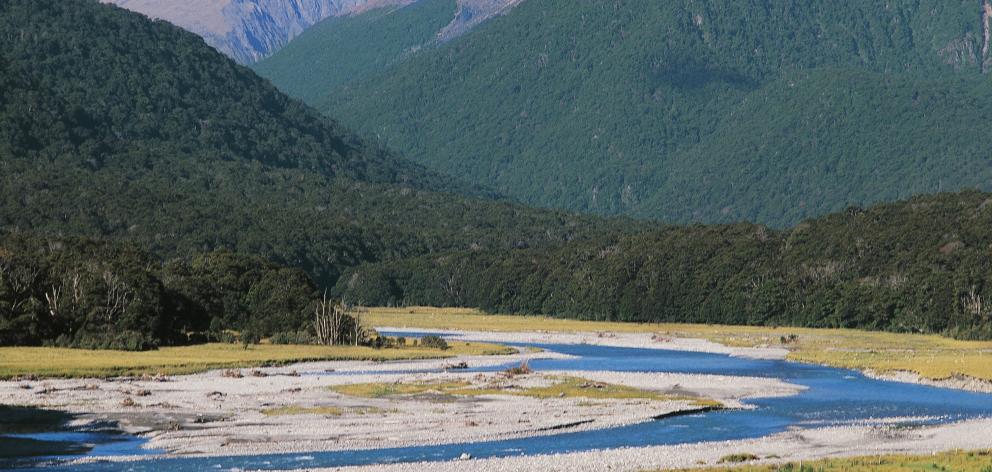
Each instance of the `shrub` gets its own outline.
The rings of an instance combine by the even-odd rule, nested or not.
[[[274,334],[270,339],[271,344],[284,345],[308,345],[315,344],[316,342],[315,338],[309,333],[305,331],[298,331],[294,332],[282,332]]]
[[[532,370],[529,366],[528,361],[524,360],[519,366],[513,367],[506,370],[505,373],[509,376],[522,375],[526,375],[532,373]]]
[[[719,461],[719,463],[740,463],[745,462],[754,461],[760,458],[754,454],[748,453],[738,453],[724,456]]]
[[[448,343],[441,337],[434,335],[426,336],[420,339],[420,344],[425,347],[438,349],[443,350],[447,350],[449,347]]]

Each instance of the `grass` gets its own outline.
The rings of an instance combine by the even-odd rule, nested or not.
[[[331,390],[344,395],[366,398],[379,398],[404,395],[419,395],[429,393],[446,393],[456,390],[465,389],[471,385],[467,382],[428,382],[395,383],[368,383],[352,384],[330,387]]]
[[[333,416],[340,416],[344,414],[344,409],[336,407],[312,407],[290,406],[284,406],[282,407],[260,410],[266,416],[285,416],[308,415]]]
[[[240,345],[214,343],[192,346],[162,348],[154,351],[130,352],[34,347],[0,347],[0,380],[31,375],[46,378],[105,377],[152,374],[178,375],[223,368],[245,368],[288,364],[297,362],[335,360],[359,360],[382,361],[414,359],[445,358],[461,355],[499,355],[513,353],[513,349],[491,344],[455,342],[445,351],[418,346],[383,349],[374,349],[362,346],[326,346],[256,345],[245,349]]]
[[[651,391],[626,386],[595,382],[573,376],[546,377],[553,382],[548,386],[500,388],[487,386],[476,386],[464,381],[430,381],[403,383],[373,383],[353,384],[331,387],[331,390],[344,395],[368,398],[379,398],[397,396],[420,395],[430,393],[470,397],[486,395],[503,395],[520,396],[545,399],[550,398],[621,399],[639,399],[661,401],[686,401],[707,407],[720,406],[719,402],[710,400],[666,395]]]
[[[694,472],[841,472],[852,471],[891,472],[918,472],[943,471],[966,472],[992,472],[992,451],[976,451],[972,452],[955,451],[923,456],[892,455],[854,458],[833,459],[805,462],[801,464],[794,463],[767,465],[724,466],[702,469],[690,469]]]
[[[763,346],[784,347],[790,350],[789,359],[838,367],[882,372],[909,371],[930,379],[940,380],[960,375],[992,381],[992,341],[961,341],[934,335],[906,334],[839,329],[788,328],[661,323],[633,323],[582,321],[533,316],[487,315],[473,309],[440,309],[425,307],[404,308],[372,308],[365,316],[366,320],[376,326],[404,327],[424,329],[449,329],[495,331],[655,333],[663,336],[701,338],[732,346],[747,347]]]

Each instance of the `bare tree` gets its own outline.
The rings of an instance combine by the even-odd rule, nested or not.
[[[105,271],[103,275],[103,279],[107,286],[107,294],[105,303],[103,309],[106,320],[111,321],[126,313],[128,307],[134,295],[132,290],[127,283],[123,281],[110,271]]]
[[[346,313],[347,309],[344,305],[332,302],[327,296],[326,289],[322,298],[317,304],[315,311],[314,325],[318,344],[325,345],[333,345],[340,344],[344,328],[344,324],[347,317]]]
[[[967,294],[962,297],[962,306],[966,312],[979,317],[984,318],[989,316],[989,309],[984,305],[984,301],[982,295],[976,292],[976,288],[972,286]]]
[[[48,308],[49,313],[52,318],[58,318],[66,312],[67,308],[71,312],[74,307],[78,306],[82,297],[82,290],[80,285],[81,277],[78,273],[74,273],[68,280],[63,280],[58,286],[52,285],[51,290],[44,293]],[[66,298],[68,290],[68,300]]]
[[[61,312],[62,304],[60,299],[62,293],[61,286],[57,287],[53,285],[50,292],[46,291],[44,295],[48,306],[49,315],[53,318],[58,318]]]
[[[314,326],[318,345],[332,345],[336,342],[337,334],[337,329],[335,329],[333,318],[333,308],[328,298],[325,290],[324,295],[315,308]]]
[[[361,332],[361,314],[357,311],[353,314],[352,335],[352,341],[355,346],[359,345],[359,340]]]

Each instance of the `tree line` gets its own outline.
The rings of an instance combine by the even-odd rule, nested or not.
[[[863,209],[854,207],[780,231],[752,224],[674,227],[632,236],[617,236],[563,245],[553,249],[470,251],[355,267],[343,277],[337,288],[346,298],[374,305],[472,306],[495,312],[549,315],[594,320],[679,322],[852,328],[944,334],[961,338],[992,339],[992,231],[992,194],[970,191],[961,193],[919,197],[902,202]]]
[[[302,269],[282,267],[258,257],[219,251],[163,262],[130,244],[79,238],[44,238],[21,234],[1,234],[0,239],[0,345],[47,345],[84,348],[142,350],[163,346],[215,341],[257,342],[264,337],[278,342],[333,344],[365,342],[368,334],[338,303],[319,293],[311,278]]]

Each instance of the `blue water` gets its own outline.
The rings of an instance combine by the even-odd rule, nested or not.
[[[580,345],[524,345],[579,356],[575,359],[537,360],[529,362],[533,370],[603,370],[637,372],[669,372],[751,376],[776,378],[809,388],[795,396],[748,401],[756,410],[718,411],[671,418],[609,429],[567,433],[539,437],[464,444],[372,450],[210,458],[175,458],[142,460],[124,465],[103,463],[48,467],[53,470],[94,471],[117,470],[150,471],[187,471],[237,469],[269,470],[308,467],[327,467],[430,460],[451,460],[466,452],[477,458],[568,452],[615,447],[661,445],[761,437],[795,427],[812,427],[881,418],[924,417],[928,423],[946,422],[969,418],[992,416],[992,395],[869,379],[857,372],[785,361],[740,359],[717,354]]]

